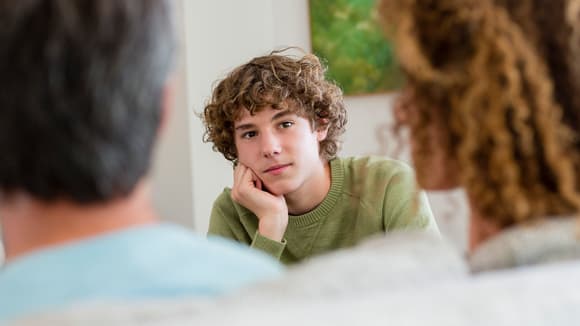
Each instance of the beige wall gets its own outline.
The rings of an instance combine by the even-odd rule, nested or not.
[[[172,82],[175,86],[174,105],[166,115],[167,120],[161,133],[153,166],[152,174],[155,205],[165,219],[173,221],[189,227],[194,228],[193,211],[195,200],[193,193],[192,161],[193,141],[191,127],[193,116],[190,107],[188,89],[189,77],[187,73],[187,57],[182,45],[178,55]],[[183,3],[175,1],[175,12],[177,16],[175,29],[176,28],[180,43],[184,43],[186,30],[184,24]]]

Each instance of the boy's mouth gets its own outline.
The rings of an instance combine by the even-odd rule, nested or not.
[[[291,163],[289,164],[280,164],[271,166],[264,170],[264,173],[268,173],[276,175],[281,174],[285,169],[291,165]]]

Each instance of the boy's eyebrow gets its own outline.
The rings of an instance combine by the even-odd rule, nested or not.
[[[272,117],[271,121],[274,121],[282,117],[287,115],[292,114],[289,110],[283,110],[277,113]]]
[[[235,130],[244,130],[253,128],[256,125],[249,123],[247,124],[243,124],[236,127],[235,126]]]
[[[275,114],[271,119],[271,121],[274,121],[283,117],[293,113],[288,110],[284,110]],[[250,129],[255,127],[255,124],[251,123],[245,123],[247,124],[242,124],[235,127],[235,130],[243,130]]]

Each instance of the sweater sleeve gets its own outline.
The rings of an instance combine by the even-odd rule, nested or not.
[[[407,165],[401,164],[400,168],[392,177],[387,186],[384,202],[383,213],[384,223],[386,231],[399,230],[403,229],[414,230],[421,229],[434,234],[440,234],[432,212],[426,194],[422,191],[418,191],[413,170]]]
[[[243,215],[247,218],[252,218],[256,219],[256,227],[248,227],[249,231],[242,225],[240,214],[236,208],[236,206],[230,196],[230,189],[225,189],[223,193],[216,199],[213,205],[210,220],[208,235],[215,235],[234,240],[248,245],[255,249],[262,251],[270,255],[279,260],[286,246],[286,239],[281,242],[272,240],[259,234],[257,227],[257,217],[253,216]]]
[[[251,244],[251,247],[262,251],[270,255],[279,260],[286,246],[286,240],[284,239],[280,242],[272,240],[259,234],[258,230],[256,230],[253,240]]]

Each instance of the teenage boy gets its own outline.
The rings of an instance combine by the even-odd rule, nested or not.
[[[339,136],[344,132],[346,117],[342,93],[338,87],[324,78],[324,70],[317,57],[311,55],[295,58],[275,52],[270,55],[256,58],[234,70],[216,86],[211,99],[204,109],[203,118],[206,128],[205,141],[213,142],[213,148],[235,164],[233,188],[225,190],[215,201],[211,215],[209,233],[233,239],[264,251],[287,264],[297,262],[307,257],[356,244],[359,240],[378,233],[404,229],[423,229],[430,232],[439,232],[425,195],[416,191],[413,172],[408,166],[398,161],[374,157],[338,158]]]

